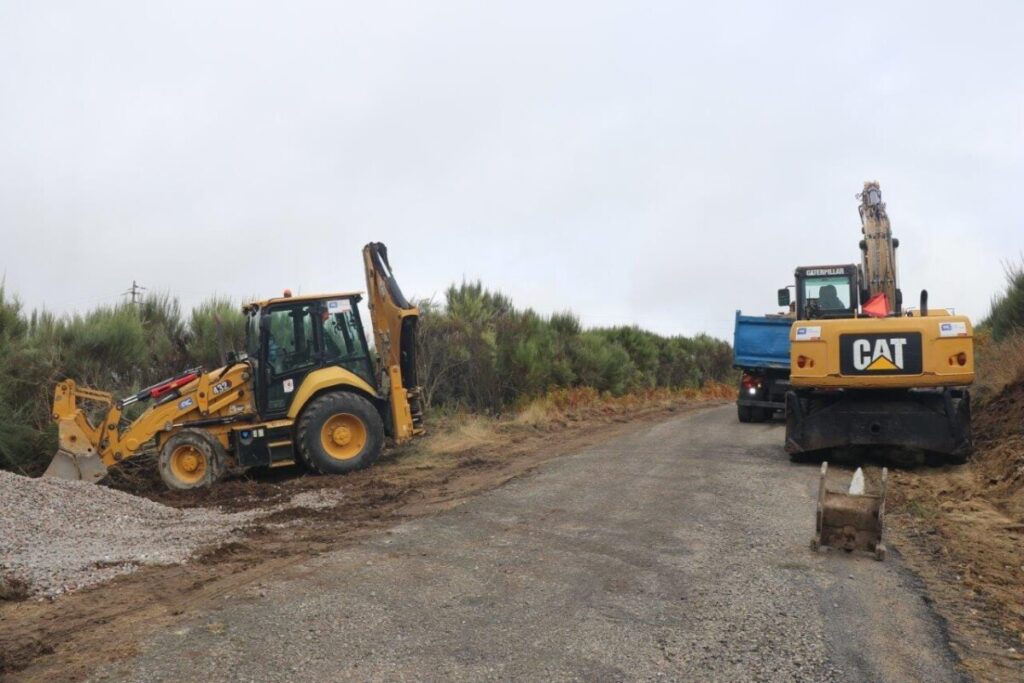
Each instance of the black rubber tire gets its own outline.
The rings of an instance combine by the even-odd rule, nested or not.
[[[372,403],[361,395],[345,391],[336,391],[317,397],[306,407],[299,421],[297,450],[300,461],[312,471],[327,474],[340,474],[368,467],[379,457],[384,445],[384,428],[380,413]],[[357,417],[366,428],[366,441],[357,455],[343,460],[332,457],[325,448],[321,438],[321,431],[328,419],[340,414],[345,414]]]
[[[227,468],[227,456],[220,442],[209,433],[196,429],[182,429],[172,434],[160,449],[158,469],[161,477],[167,487],[173,490],[191,490],[210,487],[222,478]],[[176,476],[171,465],[171,455],[182,446],[191,446],[205,457],[206,465],[202,475],[195,481],[187,481]]]
[[[750,406],[746,406],[737,404],[737,414],[739,422],[744,423],[749,423],[753,421],[752,409]]]

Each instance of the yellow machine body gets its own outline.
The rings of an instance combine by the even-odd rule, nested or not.
[[[791,327],[791,366],[790,383],[794,387],[865,389],[893,389],[959,386],[970,385],[974,380],[973,330],[968,318],[937,309],[925,317],[859,318],[799,321]],[[915,357],[915,339],[920,339],[920,363]],[[847,346],[848,363],[844,364],[842,356],[844,342]]]
[[[795,320],[790,331],[790,389],[786,395],[786,448],[795,461],[816,453],[852,460],[883,458],[902,464],[934,461],[963,462],[972,449],[969,386],[974,380],[973,330],[969,319],[942,309],[929,309],[924,290],[917,310],[905,310],[897,279],[895,240],[877,182],[865,182],[859,209],[861,221],[861,264],[810,266],[796,268]],[[780,301],[788,302],[788,293],[780,290]]]
[[[179,472],[183,482],[164,480],[178,489],[210,484],[226,469],[242,469],[257,464],[276,466],[300,460],[317,471],[345,471],[375,460],[386,432],[398,444],[424,432],[415,377],[415,327],[419,310],[404,299],[392,275],[384,245],[372,242],[363,249],[372,325],[379,358],[373,363],[355,307],[363,294],[356,292],[277,297],[244,305],[260,344],[270,340],[270,332],[257,325],[265,314],[276,310],[301,311],[304,316],[296,329],[306,326],[305,353],[310,365],[284,377],[272,376],[266,348],[256,347],[256,358],[235,357],[225,366],[206,373],[197,368],[119,401],[109,393],[81,387],[68,378],[54,388],[53,414],[59,433],[59,448],[44,476],[95,482],[105,477],[108,469],[149,449],[161,451],[177,436],[186,431],[195,438],[171,445],[170,465],[161,459],[161,467]],[[330,323],[333,303],[348,316],[344,339],[360,343],[359,373],[343,366],[340,347],[337,362],[326,361],[325,332],[313,334],[310,326]],[[318,466],[315,457],[304,456],[298,429],[309,406],[339,396],[338,407],[322,406],[323,420],[313,426],[322,437],[327,466]],[[287,405],[275,411],[268,408],[265,396],[271,383],[287,395]],[[143,400],[152,403],[132,421],[124,417],[130,406]],[[267,454],[265,462],[254,460],[251,451],[254,443]],[[367,442],[372,453],[362,451],[349,444]]]

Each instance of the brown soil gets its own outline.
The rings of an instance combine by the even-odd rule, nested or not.
[[[345,476],[305,476],[296,471],[273,470],[260,476],[226,481],[200,494],[168,493],[144,483],[142,495],[178,506],[216,505],[233,510],[270,506],[308,489],[342,489],[342,503],[331,509],[288,508],[267,518],[241,541],[210,550],[189,564],[145,568],[101,586],[52,601],[0,602],[0,676],[12,680],[74,681],[83,679],[98,665],[134,655],[140,638],[241,589],[256,588],[290,565],[414,517],[448,509],[474,495],[499,486],[550,459],[611,438],[631,427],[622,424],[623,413],[597,409],[577,411],[560,421],[543,424],[500,423],[487,443],[464,451],[445,447],[446,433],[389,451],[374,467]],[[671,413],[708,405],[708,401],[690,400],[629,410],[630,421],[659,419]]]
[[[979,680],[1016,681],[1024,679],[1024,383],[1011,385],[976,409],[974,422],[976,452],[968,466],[897,472],[889,514],[891,534],[910,565],[923,577],[939,611],[949,622],[954,645],[968,670]]]

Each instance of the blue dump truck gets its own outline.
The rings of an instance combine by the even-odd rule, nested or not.
[[[793,318],[781,316],[745,316],[736,311],[733,346],[734,360],[733,366],[742,372],[737,403],[738,418],[740,422],[761,422],[771,419],[775,412],[785,410],[785,395],[789,387],[790,365],[790,346],[789,335]]]

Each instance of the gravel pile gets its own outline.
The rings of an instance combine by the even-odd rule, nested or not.
[[[107,581],[118,575],[133,572],[142,565],[175,564],[185,562],[200,551],[213,548],[236,539],[258,518],[281,509],[295,507],[324,508],[336,505],[340,496],[338,491],[301,493],[287,503],[263,510],[229,513],[207,508],[177,509],[109,488],[85,482],[29,478],[0,470],[0,576],[26,584],[31,594],[52,597]]]

